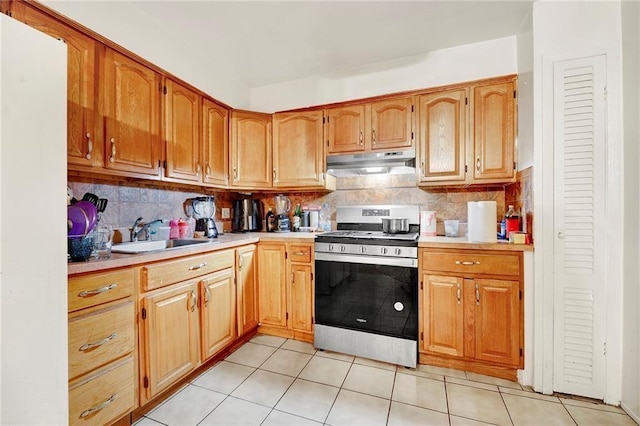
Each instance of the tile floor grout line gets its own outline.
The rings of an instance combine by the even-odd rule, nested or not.
[[[508,415],[511,422],[511,424],[515,426],[515,423],[510,412],[503,395],[500,391],[499,393],[499,387],[498,389],[498,393]]]

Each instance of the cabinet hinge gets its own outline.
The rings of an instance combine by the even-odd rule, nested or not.
[[[288,253],[289,252],[285,251],[285,259],[288,259]]]
[[[285,316],[285,319],[288,320],[289,318],[289,316],[288,311]]]
[[[330,119],[330,118],[328,115],[326,118],[327,123],[329,123]]]
[[[412,105],[411,108],[411,112],[414,112],[414,105]]]
[[[464,170],[466,174],[468,171],[468,166],[465,164]]]
[[[312,272],[311,275],[311,281],[313,281],[314,277]]]
[[[166,95],[167,93],[167,88],[165,85],[163,88],[163,94]]]
[[[422,331],[420,334],[420,340],[423,341],[424,339],[424,335]]]
[[[158,160],[158,168],[162,168],[162,160]]]
[[[144,388],[148,388],[149,384],[149,381],[147,376],[145,376],[143,380],[143,386]]]
[[[329,147],[329,142],[327,139],[327,147]]]
[[[523,348],[519,348],[519,356],[522,357],[523,355]]]
[[[514,89],[513,93],[513,97],[515,100],[516,96],[516,92]]]
[[[420,285],[420,289],[423,290],[423,283],[421,280]]]
[[[167,162],[165,159],[163,162],[163,168],[166,169],[167,169]]]
[[[522,300],[522,292],[523,291],[519,290],[519,299]]]
[[[465,105],[468,105],[468,99],[469,98],[465,97]]]
[[[142,308],[141,315],[142,319],[145,320],[147,316],[146,308]]]
[[[327,118],[323,117],[323,124],[325,124],[326,119]]]
[[[516,163],[514,160],[513,165],[513,169],[516,170]]]
[[[414,140],[414,133],[412,130],[411,135],[411,140]]]

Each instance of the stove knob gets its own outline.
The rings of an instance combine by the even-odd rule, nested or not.
[[[328,247],[328,249],[330,252],[334,250],[334,246],[331,244],[329,244]]]
[[[347,251],[346,250],[346,246],[342,245],[340,247],[340,251],[343,252]]]
[[[386,255],[388,252],[388,248],[386,247],[382,247],[381,249],[381,253],[384,255]]]
[[[395,254],[396,256],[400,256],[402,251],[400,248],[396,248],[395,250]]]

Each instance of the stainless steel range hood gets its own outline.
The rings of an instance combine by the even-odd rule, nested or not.
[[[327,165],[328,173],[337,176],[347,176],[377,174],[390,173],[388,174],[415,173],[415,150],[404,150],[406,151],[382,152],[329,156],[327,158]]]

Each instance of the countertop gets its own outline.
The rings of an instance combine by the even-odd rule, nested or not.
[[[117,268],[128,267],[186,256],[200,254],[269,240],[290,242],[309,243],[314,241],[316,234],[311,232],[268,233],[264,232],[254,232],[252,233],[227,233],[220,235],[209,243],[201,244],[173,249],[134,254],[112,253],[111,259],[96,260],[92,259],[86,262],[76,262],[68,264],[68,275],[74,275],[88,273]],[[456,238],[440,236],[420,237],[418,243],[419,248],[448,248],[494,250],[519,251],[533,251],[533,245],[510,244],[509,242],[485,243],[469,243],[466,237],[460,237]]]
[[[465,249],[495,250],[512,251],[533,251],[533,244],[512,244],[505,240],[499,240],[494,243],[487,243],[469,242],[467,237],[423,236],[421,236],[418,241],[418,248],[442,248]]]

